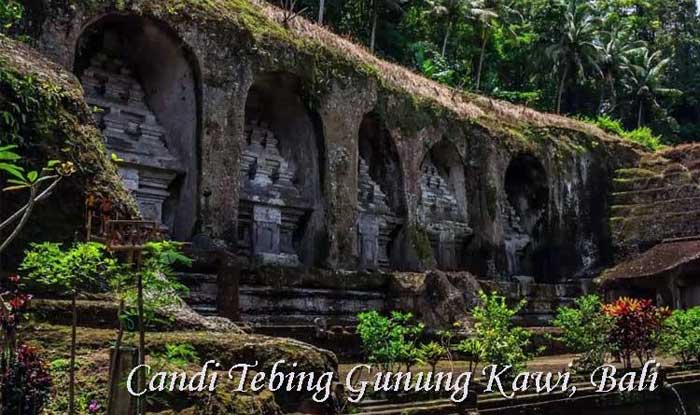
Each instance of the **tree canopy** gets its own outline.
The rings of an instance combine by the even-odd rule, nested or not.
[[[700,30],[696,0],[297,0],[295,7],[304,8],[308,18],[316,20],[323,4],[324,25],[334,32],[349,36],[371,48],[379,56],[412,68],[428,77],[456,88],[481,93],[539,109],[590,119],[601,117],[617,120],[628,130],[647,127],[666,142],[700,141],[700,72]]]

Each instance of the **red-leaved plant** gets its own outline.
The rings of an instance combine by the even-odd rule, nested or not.
[[[19,276],[13,275],[8,278],[9,288],[0,292],[0,363],[0,413],[33,415],[39,413],[49,397],[52,384],[51,377],[45,363],[34,348],[17,342],[17,335],[20,323],[32,297],[21,290],[21,282]]]
[[[671,314],[667,307],[656,307],[651,300],[622,297],[612,303],[603,305],[603,312],[614,319],[615,324],[610,334],[610,339],[614,346],[615,350],[620,356],[626,368],[632,368],[632,357],[636,356],[642,365],[654,356],[664,321]]]

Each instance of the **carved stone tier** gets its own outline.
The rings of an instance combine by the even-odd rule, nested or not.
[[[299,261],[294,244],[294,236],[299,230],[303,219],[310,210],[308,204],[302,198],[295,184],[296,167],[285,159],[279,152],[278,141],[266,125],[256,122],[246,127],[247,140],[242,152],[240,169],[241,187],[238,223],[238,247],[242,254],[254,257],[264,263],[273,263],[292,266],[297,265]]]
[[[155,115],[145,103],[143,89],[131,72],[120,59],[111,59],[102,54],[97,54],[91,61],[91,65],[83,74],[81,78],[88,104],[96,108],[95,119],[102,131],[107,149],[119,157],[119,172],[126,186],[133,194],[140,207],[143,218],[163,223],[163,204],[170,195],[169,188],[176,176],[183,171],[180,162],[167,148],[165,138],[166,131],[159,123]]]
[[[392,234],[401,223],[399,219],[391,210],[386,202],[386,196],[379,184],[374,181],[369,173],[369,167],[364,159],[360,156],[358,172],[358,208],[359,212],[357,229],[358,233],[357,243],[361,269],[374,269],[379,268],[388,269],[390,265],[388,250]]]
[[[429,160],[425,160],[422,166],[420,183],[421,189],[421,196],[418,207],[418,218],[428,233],[437,263],[442,269],[456,269],[460,262],[460,251],[467,239],[473,232],[460,212],[457,200],[449,183],[439,172],[438,168]]]

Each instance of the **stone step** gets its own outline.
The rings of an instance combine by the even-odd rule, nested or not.
[[[666,213],[677,213],[695,210],[700,204],[700,196],[688,198],[665,200],[650,204],[624,205],[615,205],[611,206],[611,217],[624,217],[641,216],[655,214],[659,212]]]
[[[664,201],[672,199],[682,199],[700,197],[700,187],[696,184],[689,184],[676,187],[665,187],[655,188],[638,191],[616,192],[612,194],[612,205],[629,205],[650,204]]]
[[[677,172],[667,175],[660,175],[651,177],[635,178],[613,178],[613,188],[615,192],[635,191],[639,191],[651,188],[661,188],[673,186],[680,186],[686,184],[692,184],[694,183],[692,175],[690,172]]]
[[[617,243],[644,241],[660,241],[664,239],[688,236],[692,236],[700,234],[700,210],[680,213],[648,215],[628,218],[619,217],[611,218],[610,225],[612,234]]]

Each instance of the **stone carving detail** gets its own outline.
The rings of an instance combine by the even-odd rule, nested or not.
[[[297,265],[299,261],[294,245],[294,234],[300,229],[302,217],[310,210],[308,203],[304,201],[295,183],[296,167],[282,156],[279,150],[278,141],[274,135],[264,123],[254,122],[246,127],[246,141],[241,156],[240,174],[241,186],[238,227],[238,245],[243,254],[255,257],[265,263],[273,263],[287,265]]]
[[[435,257],[439,266],[444,269],[454,269],[458,268],[460,261],[459,255],[462,247],[467,238],[471,235],[472,231],[466,223],[466,219],[460,211],[457,200],[450,185],[429,158],[422,163],[420,184],[421,190],[421,196],[418,207],[418,218],[427,231],[432,245]]]
[[[399,219],[392,211],[386,201],[386,195],[382,190],[379,184],[372,179],[369,172],[369,167],[366,161],[360,156],[358,170],[358,207],[359,211],[357,228],[358,234],[357,242],[360,261],[360,268],[364,269],[389,268],[389,258],[388,251],[392,233],[401,223]]]
[[[163,224],[163,204],[170,195],[169,188],[176,176],[183,171],[180,162],[167,148],[165,138],[166,131],[159,123],[155,115],[145,103],[143,89],[130,70],[121,60],[109,58],[103,54],[98,54],[91,60],[91,64],[81,77],[88,105],[96,107],[95,119],[102,131],[107,149],[119,157],[119,172],[125,185],[133,194],[139,205],[142,218]]]

